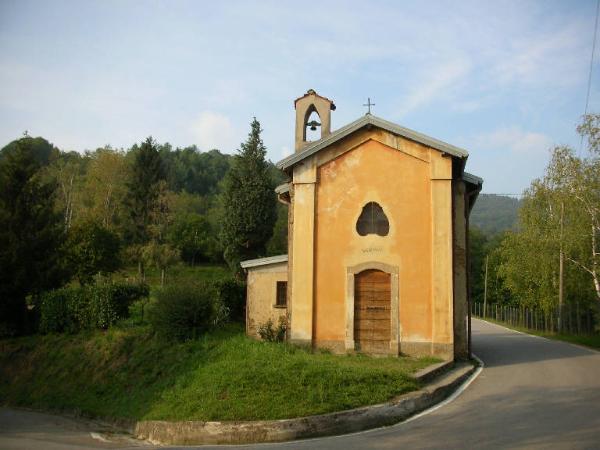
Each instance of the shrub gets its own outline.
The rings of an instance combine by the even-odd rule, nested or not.
[[[73,272],[81,284],[91,284],[93,279],[94,275],[101,273],[112,273],[119,269],[121,265],[120,252],[121,243],[118,235],[114,232],[94,222],[89,222],[73,226],[69,231],[69,236],[67,244],[68,252],[68,259]]]
[[[85,329],[97,328],[106,329],[120,319],[128,316],[129,306],[133,301],[148,295],[148,287],[144,285],[112,284],[104,284],[79,287],[68,287],[44,293],[41,297],[39,305],[40,311],[40,332],[44,333],[55,332],[67,332],[72,333]]]
[[[227,317],[227,310],[221,302],[213,284],[188,282],[181,284],[167,286],[158,292],[156,302],[149,315],[150,324],[157,334],[164,338],[182,341],[196,338],[225,321]]]
[[[149,287],[146,283],[138,284],[119,283],[119,284],[112,284],[113,290],[114,303],[117,308],[117,314],[121,317],[126,317],[129,313],[129,306],[134,302],[138,300],[149,296]]]
[[[220,280],[214,281],[213,284],[220,302],[227,308],[229,319],[236,322],[244,322],[245,318],[246,284],[231,278],[226,278]]]
[[[43,333],[58,332],[73,332],[77,328],[75,316],[73,309],[74,300],[73,297],[77,297],[80,289],[66,288],[62,288],[42,294],[39,304],[40,316],[39,330]]]
[[[262,340],[269,342],[284,342],[287,329],[287,318],[284,316],[280,316],[278,320],[278,324],[275,328],[272,319],[268,319],[267,322],[260,325],[259,326],[257,331]]]

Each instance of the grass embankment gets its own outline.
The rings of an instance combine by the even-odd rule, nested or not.
[[[245,337],[240,326],[232,326],[198,340],[177,344],[163,342],[154,337],[146,327],[114,328],[106,332],[94,331],[71,336],[65,335],[34,336],[0,341],[0,400],[6,404],[46,409],[74,410],[95,416],[140,420],[244,420],[288,418],[323,413],[383,402],[395,396],[419,388],[418,384],[410,377],[411,373],[432,363],[434,359],[390,358],[371,358],[363,356],[339,356],[323,353],[313,353],[293,346],[255,341]]]
[[[579,335],[556,333],[545,332],[512,325],[504,322],[489,318],[483,319],[474,315],[473,317],[493,323],[518,331],[525,333],[550,339],[558,340],[588,347],[593,349],[600,350],[600,334],[588,335]]]

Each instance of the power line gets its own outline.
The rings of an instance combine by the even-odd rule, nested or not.
[[[593,66],[595,51],[596,41],[598,25],[598,21],[600,9],[600,0],[598,0],[597,3],[595,22],[592,50],[591,55],[589,72],[587,90],[585,107],[584,114],[585,115],[587,114],[589,105],[589,100],[591,89],[592,76],[593,70]]]
[[[491,195],[500,196],[517,197],[521,197],[525,194],[511,193],[493,193],[483,192],[480,194]]]
[[[591,56],[590,61],[589,73],[588,80],[586,98],[584,113],[584,117],[588,113],[589,101],[591,90],[592,79],[593,69],[593,65],[595,53],[596,40],[598,27],[598,22],[600,10],[600,0],[598,0],[597,3],[595,22],[593,39]],[[580,145],[580,154],[582,150],[583,140],[583,136],[581,136]]]

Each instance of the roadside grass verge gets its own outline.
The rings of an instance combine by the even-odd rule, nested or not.
[[[528,328],[510,325],[504,322],[489,318],[484,319],[479,317],[473,316],[473,317],[493,323],[518,331],[528,334],[571,343],[591,348],[591,349],[600,350],[600,334],[586,335],[579,335],[556,333],[552,333],[534,330]]]
[[[171,343],[158,340],[147,327],[113,328],[105,332],[92,331],[75,335],[33,336],[0,341],[0,400],[3,404],[44,409],[74,411],[97,417],[138,420],[263,420],[289,418],[324,413],[384,402],[394,397],[421,387],[410,374],[437,361],[432,358],[373,358],[359,355],[341,356],[311,351],[290,345],[255,341],[244,336],[242,326],[234,325],[205,336],[198,340],[181,343]]]

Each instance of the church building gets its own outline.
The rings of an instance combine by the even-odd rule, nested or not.
[[[288,254],[241,262],[247,274],[246,332],[256,337],[258,327],[271,319],[276,326],[280,316],[288,321],[287,339],[291,342],[329,349],[337,353],[358,351],[370,354],[436,356],[448,360],[467,357],[469,350],[468,228],[469,214],[482,187],[482,179],[464,171],[468,155],[465,150],[377,117],[369,113],[335,131],[331,131],[331,113],[336,108],[333,101],[311,90],[296,100],[295,153],[277,163],[277,167],[287,174],[290,181],[276,188],[277,198],[288,206]],[[315,129],[320,129],[320,140],[308,141],[307,135]]]

